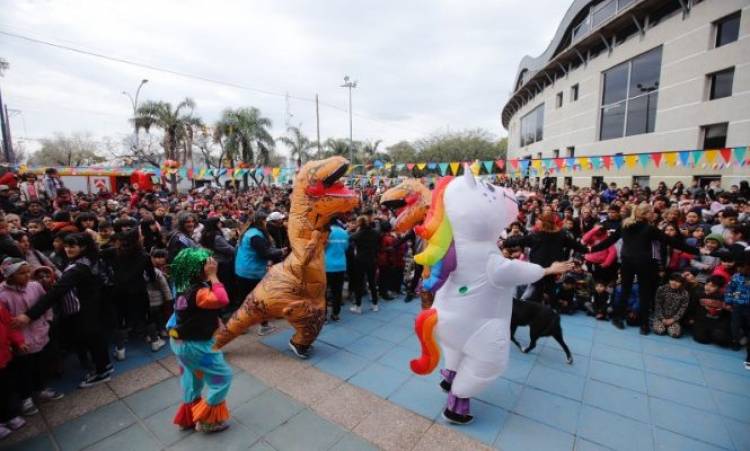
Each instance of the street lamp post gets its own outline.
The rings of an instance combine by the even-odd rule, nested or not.
[[[133,111],[133,118],[135,118],[137,114],[138,100],[139,94],[141,89],[148,81],[147,79],[143,79],[136,90],[134,98],[127,92],[122,90],[122,94],[127,96],[130,100],[132,105]],[[134,120],[134,149],[139,149],[139,143],[138,130]]]
[[[357,81],[352,81],[347,74],[344,78],[344,83],[340,87],[348,88],[349,94],[349,135],[350,140],[349,147],[350,164],[354,165],[353,154],[353,144],[352,121],[352,89],[357,87]]]

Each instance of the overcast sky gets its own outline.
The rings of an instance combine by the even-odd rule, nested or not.
[[[0,0],[0,31],[15,34],[280,95],[268,95],[92,57],[0,34],[0,56],[12,64],[0,82],[8,108],[22,112],[11,113],[13,137],[40,138],[56,133],[89,132],[99,139],[108,136],[121,141],[130,131],[131,104],[121,91],[134,92],[141,79],[148,78],[139,100],[166,100],[174,103],[187,96],[197,101],[196,113],[210,123],[227,107],[256,106],[273,121],[274,136],[282,135],[287,123],[300,126],[309,137],[315,137],[315,107],[309,100],[319,93],[321,139],[348,136],[347,91],[339,86],[347,73],[360,84],[354,91],[354,139],[381,139],[387,144],[416,139],[438,131],[482,127],[499,136],[504,136],[499,113],[510,92],[519,61],[526,54],[538,55],[546,48],[570,2],[566,0],[506,0],[484,1],[409,0],[351,1],[337,0],[277,1],[22,1]]]

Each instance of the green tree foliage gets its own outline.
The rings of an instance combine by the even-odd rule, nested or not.
[[[30,157],[28,163],[37,166],[64,166],[68,167],[85,166],[89,166],[98,163],[104,162],[106,159],[98,154],[98,150],[96,142],[87,134],[75,134],[68,136],[58,133],[51,138],[41,139],[41,148]]]
[[[287,130],[287,135],[277,139],[285,145],[286,145],[290,152],[290,157],[296,160],[297,167],[300,168],[304,162],[310,159],[309,150],[315,147],[315,143],[311,142],[301,131],[299,127],[289,127]]]
[[[193,141],[196,130],[203,125],[201,119],[192,114],[196,104],[191,98],[186,98],[173,108],[169,102],[157,101],[146,101],[138,109],[135,116],[132,120],[138,130],[142,129],[147,132],[153,127],[161,129],[164,134],[162,143],[165,158],[184,163],[192,158]]]
[[[480,129],[475,129],[452,133],[438,134],[417,141],[413,144],[417,152],[415,160],[441,162],[473,160],[492,160],[505,158],[507,147],[507,140],[498,140],[487,131]]]

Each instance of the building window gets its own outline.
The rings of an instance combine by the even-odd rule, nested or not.
[[[558,149],[554,149],[553,152],[553,158],[559,158],[560,152],[560,150]]]
[[[566,148],[566,153],[567,153],[566,157],[570,158],[575,157],[575,147],[573,146],[571,146]]]
[[[659,47],[610,69],[604,72],[604,89],[602,98],[600,132],[600,139],[604,140],[646,133],[654,132],[657,105],[660,74],[662,49]]]
[[[741,13],[739,11],[735,13],[718,20],[714,23],[716,36],[715,45],[717,48],[738,40]]]
[[[562,92],[558,92],[556,96],[556,107],[559,108],[562,106],[563,102],[563,94]]]
[[[543,140],[544,110],[544,104],[541,104],[521,118],[521,128],[520,145],[524,146]]]
[[[651,186],[650,185],[650,176],[633,176],[633,185],[638,185],[638,186],[643,188]]]
[[[703,145],[703,149],[717,149],[724,148],[726,145],[728,123],[721,123],[719,124],[706,125],[702,127]]]
[[[709,100],[718,99],[731,96],[733,83],[734,68],[728,69],[713,73],[708,75],[710,85],[709,96]]]
[[[570,102],[574,102],[578,100],[579,90],[579,86],[580,85],[576,84],[571,87],[570,98]]]

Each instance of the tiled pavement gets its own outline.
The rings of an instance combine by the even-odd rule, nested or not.
[[[523,354],[512,348],[508,371],[471,404],[477,420],[471,425],[450,428],[488,445],[506,450],[593,450],[597,449],[678,450],[750,450],[750,372],[742,367],[743,353],[699,344],[688,337],[677,340],[653,335],[641,337],[634,328],[619,332],[611,324],[580,315],[562,317],[566,341],[575,355],[575,365],[567,365],[557,342],[545,338],[531,354]],[[341,322],[327,324],[317,342],[311,362],[316,368],[439,424],[446,424],[440,417],[446,397],[437,386],[439,374],[422,377],[409,373],[408,361],[418,355],[419,347],[412,331],[413,319],[419,308],[418,301],[409,304],[394,301],[381,304],[381,312],[356,315],[345,312]],[[285,330],[262,341],[286,354],[291,331]],[[516,333],[522,343],[529,341],[526,327]]]
[[[530,356],[512,350],[509,370],[472,405],[478,420],[466,427],[448,427],[439,417],[445,398],[437,386],[437,372],[425,378],[409,374],[408,362],[419,350],[411,329],[418,304],[394,301],[383,305],[380,312],[356,316],[345,313],[341,322],[326,325],[308,362],[292,358],[285,345],[292,331],[284,330],[259,342],[253,333],[238,338],[227,347],[227,357],[237,372],[229,399],[234,418],[231,430],[211,437],[175,431],[170,422],[179,394],[176,363],[166,350],[156,354],[134,349],[111,383],[88,390],[73,390],[73,380],[58,385],[69,393],[63,400],[43,406],[42,414],[31,418],[30,425],[0,444],[0,448],[29,450],[80,449],[249,449],[260,450],[329,449],[458,450],[462,449],[547,450],[645,449],[676,450],[750,449],[750,373],[741,367],[741,354],[698,344],[688,338],[679,340],[652,336],[640,337],[633,328],[622,332],[583,316],[563,317],[566,340],[575,354],[575,365],[567,366],[556,343],[543,340]],[[517,334],[523,343],[526,329]]]

